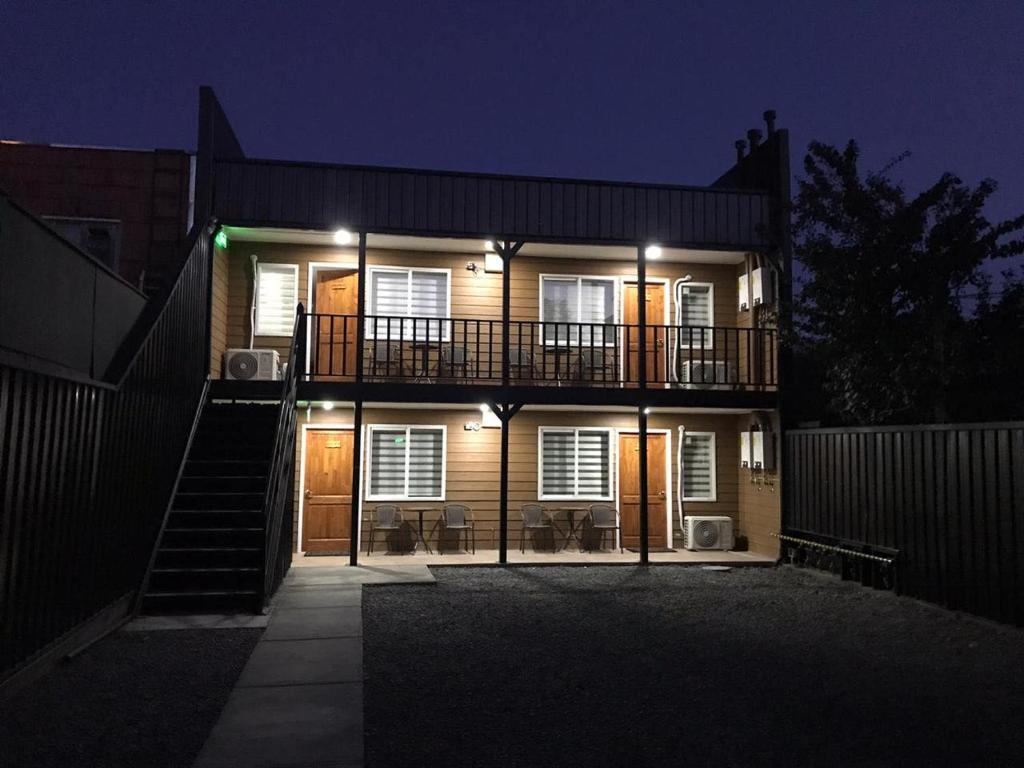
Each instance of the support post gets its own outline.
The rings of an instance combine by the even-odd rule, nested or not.
[[[510,383],[510,284],[511,261],[525,243],[521,241],[512,243],[506,241],[496,241],[494,245],[496,251],[502,259],[502,364],[502,383],[503,393],[507,402]]]
[[[356,400],[354,404],[353,431],[353,454],[352,499],[350,519],[350,549],[349,562],[350,566],[356,566],[358,562],[358,555],[360,544],[360,512],[361,488],[360,484],[361,476],[361,451],[363,404],[362,400]]]
[[[362,384],[363,380],[364,357],[365,353],[365,300],[367,289],[366,282],[366,255],[367,235],[366,231],[359,231],[358,257],[356,341],[356,365],[355,380],[358,385]]]
[[[647,437],[647,416],[643,393],[647,387],[647,349],[646,274],[645,247],[642,243],[637,250],[637,278],[638,328],[638,375],[641,398],[638,409],[639,486],[640,558],[641,564],[647,564],[649,560],[649,545],[648,541],[649,529],[647,456],[648,452]]]
[[[521,404],[500,404],[493,402],[488,405],[501,422],[501,438],[499,504],[499,564],[507,564],[508,542],[508,488],[509,428],[511,419],[522,408]]]

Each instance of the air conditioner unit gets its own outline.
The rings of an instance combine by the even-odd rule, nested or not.
[[[748,301],[749,275],[745,272],[738,277],[738,307],[739,311],[745,311],[749,309]]]
[[[684,516],[682,529],[684,549],[692,550],[731,550],[734,545],[732,518],[725,516]]]
[[[224,354],[224,378],[231,380],[280,380],[280,356],[276,350],[262,349],[229,349]]]
[[[688,388],[700,387],[718,389],[726,389],[733,388],[738,382],[736,365],[732,361],[710,360],[682,360],[679,369],[679,382]]]

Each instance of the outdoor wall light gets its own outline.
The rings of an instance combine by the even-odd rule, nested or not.
[[[501,428],[501,421],[493,412],[488,405],[482,404],[480,408],[482,415],[482,419],[481,423],[484,428]]]
[[[650,245],[645,248],[644,254],[646,259],[651,260],[656,260],[662,257],[662,248],[657,245]]]
[[[464,428],[467,431],[480,431],[481,427],[481,422],[470,422],[466,422]]]
[[[322,403],[322,409],[326,411],[331,411],[334,407],[334,403],[331,401],[326,401]]]
[[[333,239],[336,245],[347,245],[352,242],[353,236],[351,232],[345,229],[339,229],[334,232]]]
[[[479,267],[474,261],[469,261],[466,266],[467,271],[471,271],[476,277],[478,275]]]

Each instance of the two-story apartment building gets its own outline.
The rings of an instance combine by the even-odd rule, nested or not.
[[[736,163],[709,187],[675,186],[273,161],[246,157],[211,91],[203,90],[197,167],[196,220],[215,220],[210,278],[208,410],[196,433],[162,537],[148,591],[155,604],[180,596],[186,583],[219,590],[225,567],[273,538],[299,555],[336,554],[365,559],[374,526],[374,552],[472,550],[502,562],[559,550],[610,551],[630,560],[667,559],[684,548],[685,517],[726,517],[738,550],[775,559],[780,512],[776,442],[780,372],[779,322],[786,312],[790,265],[787,234],[788,136],[766,112],[767,131],[748,131],[749,151],[738,141]],[[394,507],[403,516],[397,530],[387,527]]]

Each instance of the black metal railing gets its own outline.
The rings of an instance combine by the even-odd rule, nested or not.
[[[163,301],[149,305],[110,366],[109,381],[31,372],[0,365],[0,680],[91,619],[110,613],[116,622],[131,609],[131,598],[144,577],[206,381],[210,230],[197,227],[177,280]]]
[[[502,321],[485,319],[369,316],[365,317],[363,380],[436,382],[499,383],[502,377]],[[564,385],[614,387],[638,386],[641,327],[618,323],[583,323],[544,321],[510,321],[509,382],[516,385]],[[776,387],[777,347],[775,329],[649,325],[646,330],[646,376],[648,385],[682,388],[772,389]],[[309,314],[306,322],[309,357],[300,361],[306,378],[321,381],[355,379],[359,322],[356,315]]]
[[[277,590],[290,567],[292,552],[291,546],[294,514],[294,461],[296,441],[296,398],[301,366],[289,364],[283,379],[274,445],[269,465],[267,485],[264,502],[265,527],[264,546],[264,576],[262,602],[264,606]],[[290,351],[290,360],[303,360],[305,356],[304,311],[301,302],[297,309]]]

